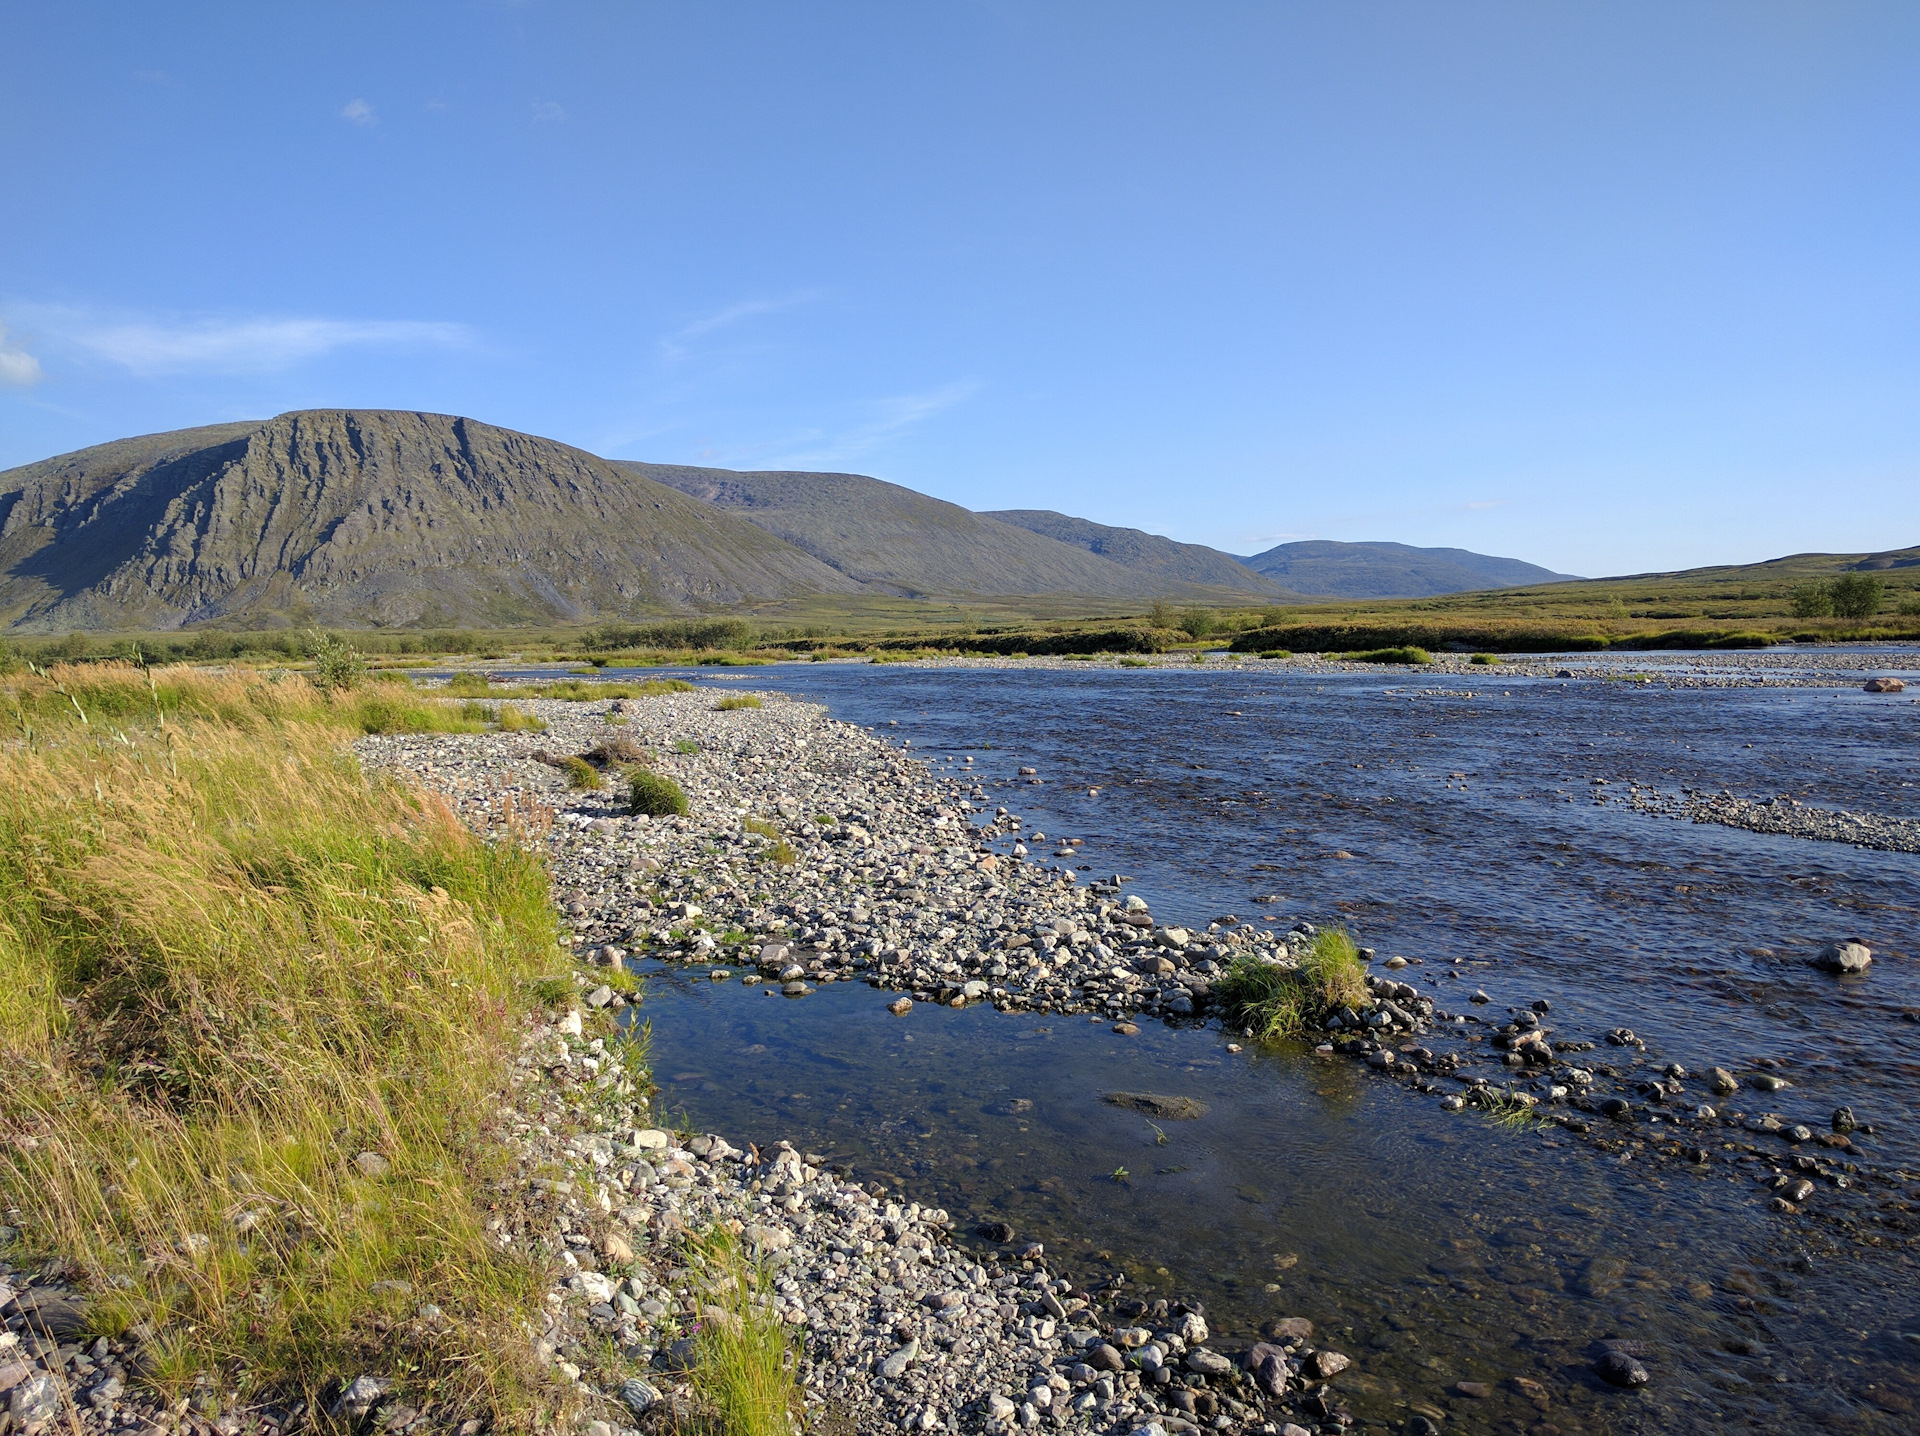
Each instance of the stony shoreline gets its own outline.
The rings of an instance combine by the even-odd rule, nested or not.
[[[1308,1324],[1282,1315],[1226,1347],[1198,1309],[1131,1301],[1115,1286],[1083,1291],[1032,1245],[960,1241],[946,1213],[870,1186],[785,1143],[762,1149],[654,1126],[642,1075],[624,1070],[617,1027],[629,1005],[618,969],[641,957],[705,966],[708,976],[800,1000],[827,981],[865,981],[910,1020],[913,1003],[989,1003],[1007,1012],[1094,1013],[1123,1034],[1148,1015],[1181,1024],[1207,1022],[1213,984],[1237,955],[1286,960],[1308,934],[1223,919],[1198,929],[1160,924],[1115,881],[1082,881],[1072,846],[1030,831],[961,766],[946,774],[808,704],[765,693],[762,707],[716,712],[712,689],[638,700],[518,703],[549,724],[544,732],[366,738],[361,759],[441,792],[472,826],[544,842],[573,942],[575,1002],[528,1035],[500,1132],[520,1166],[498,1191],[496,1238],[557,1263],[540,1350],[581,1403],[591,1436],[670,1426],[686,1400],[675,1345],[702,1315],[680,1242],[688,1230],[729,1228],[772,1268],[778,1313],[805,1336],[803,1374],[809,1403],[834,1430],[1007,1433],[1016,1428],[1339,1430],[1341,1354],[1315,1348]],[[1862,1165],[1850,1112],[1820,1125],[1767,1112],[1716,1111],[1622,1028],[1583,1042],[1554,1032],[1543,1002],[1496,1013],[1480,992],[1442,1003],[1461,973],[1413,957],[1377,962],[1369,1008],[1342,1015],[1320,1054],[1355,1060],[1450,1107],[1529,1114],[1623,1156],[1716,1168],[1786,1213],[1835,1211],[1839,1194],[1872,1187],[1882,1223],[1910,1221],[1883,1177]],[[0,1351],[0,1436],[34,1436],[74,1417],[87,1432],[276,1434],[300,1426],[302,1413],[244,1408],[211,1387],[168,1407],[137,1387],[137,1345],[36,1335],[27,1307],[66,1299],[59,1268],[0,1274],[27,1301],[0,1307],[17,1342]],[[618,793],[571,790],[556,762],[618,739],[649,749],[692,801],[686,818],[637,819]],[[408,1410],[372,1371],[330,1398],[398,1433],[436,1429],[436,1413]],[[1792,1087],[1784,1073],[1707,1073],[1713,1102]]]

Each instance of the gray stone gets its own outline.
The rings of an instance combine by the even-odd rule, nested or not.
[[[59,1385],[51,1374],[43,1373],[26,1380],[15,1386],[9,1398],[7,1409],[17,1429],[50,1419],[59,1410],[61,1402]]]
[[[362,1375],[347,1385],[329,1406],[328,1414],[335,1419],[343,1419],[356,1422],[362,1419],[391,1391],[393,1383],[390,1378]]]
[[[637,1378],[630,1378],[621,1385],[620,1396],[623,1403],[637,1415],[645,1414],[662,1399],[658,1390],[646,1382]]]
[[[1345,1370],[1350,1364],[1350,1358],[1335,1351],[1323,1349],[1314,1352],[1307,1362],[1307,1368],[1316,1379],[1326,1380]]]
[[[1852,939],[1830,943],[1822,949],[1816,960],[1816,965],[1825,970],[1840,973],[1863,973],[1872,963],[1872,952],[1865,944]]]
[[[887,1357],[880,1364],[879,1373],[882,1378],[889,1381],[898,1380],[919,1356],[919,1338],[914,1338]]]
[[[1224,1376],[1232,1371],[1232,1361],[1225,1356],[1200,1346],[1190,1351],[1187,1355],[1185,1364],[1189,1370],[1210,1378]]]
[[[1644,1365],[1624,1351],[1608,1350],[1594,1364],[1595,1372],[1610,1383],[1624,1387],[1638,1387],[1650,1382],[1650,1376]]]

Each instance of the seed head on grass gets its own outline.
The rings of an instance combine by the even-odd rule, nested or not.
[[[690,809],[684,792],[674,780],[664,775],[650,771],[634,772],[630,780],[630,796],[633,813],[654,817],[686,815]]]
[[[1227,1005],[1232,1025],[1250,1028],[1262,1038],[1300,1037],[1320,1025],[1328,1013],[1343,1006],[1359,1009],[1370,1002],[1363,965],[1350,935],[1335,928],[1320,931],[1294,967],[1246,956],[1237,959],[1216,989]]]

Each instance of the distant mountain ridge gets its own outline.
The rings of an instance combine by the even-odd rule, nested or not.
[[[1160,574],[1114,561],[1088,548],[991,514],[981,514],[882,480],[854,474],[793,471],[735,471],[617,461],[622,468],[732,512],[801,549],[859,583],[900,596],[1076,594],[1098,597],[1174,597],[1189,601],[1233,602],[1249,590],[1272,594],[1282,590],[1264,584],[1256,588],[1229,572],[1229,583]]]
[[[1250,559],[1042,509],[978,513],[882,480],[849,473],[751,472],[607,460],[568,445],[461,417],[404,411],[314,410],[114,441],[0,473],[0,626],[19,632],[166,630],[189,624],[497,627],[735,609],[841,597],[1082,599],[1111,613],[1160,599],[1219,607],[1331,597],[1411,596],[1560,579],[1520,561],[1392,544],[1288,544]]]
[[[1239,561],[1299,594],[1329,598],[1427,597],[1441,594],[1571,581],[1577,576],[1561,574],[1519,560],[1489,556],[1454,548],[1422,548],[1391,542],[1347,543],[1317,540],[1286,543]]]
[[[1297,594],[1250,569],[1243,560],[1202,545],[1182,543],[1136,529],[1109,526],[1047,510],[1006,510],[984,512],[983,517],[996,519],[1089,551],[1139,572],[1159,577],[1164,584],[1196,583],[1240,590],[1266,597],[1291,598]]]
[[[565,445],[462,418],[404,411],[293,412],[259,424],[229,424],[102,445],[0,474],[0,617],[17,630],[170,629],[186,623],[267,618],[347,625],[504,625],[741,603],[747,599],[859,591],[845,576],[742,520]]]

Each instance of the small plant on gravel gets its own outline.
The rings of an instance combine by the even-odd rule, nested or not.
[[[1291,658],[1292,654],[1289,650],[1281,649],[1273,649],[1260,652],[1259,657],[1265,660],[1286,660]]]
[[[1370,1001],[1363,965],[1350,935],[1336,928],[1319,932],[1294,967],[1249,956],[1239,957],[1215,989],[1226,1005],[1231,1025],[1248,1028],[1262,1038],[1300,1037],[1321,1024],[1328,1013],[1343,1006],[1359,1009]]]
[[[633,774],[630,781],[630,797],[633,812],[654,817],[686,815],[689,810],[687,797],[679,785],[667,776],[650,771],[641,771]]]
[[[768,1273],[742,1253],[736,1236],[718,1227],[690,1245],[689,1256],[702,1317],[694,1336],[697,1354],[689,1375],[705,1418],[715,1436],[789,1436],[798,1428],[802,1405],[794,1337],[774,1309]]]
[[[745,831],[775,840],[780,839],[781,835],[780,830],[770,821],[750,816],[743,821],[743,827]]]
[[[504,732],[535,731],[544,731],[548,726],[544,719],[524,712],[512,704],[503,704],[499,711],[499,729]]]
[[[762,699],[755,695],[734,695],[721,699],[714,707],[714,711],[724,712],[748,709],[759,709],[763,707]]]
[[[769,860],[781,866],[790,866],[797,861],[797,853],[790,843],[782,838],[771,845],[766,854]]]
[[[1119,660],[1119,666],[1130,668],[1146,668],[1151,666],[1147,660],[1124,657]]]
[[[1488,653],[1476,653],[1471,656],[1470,663],[1476,665],[1497,665],[1502,661],[1498,656]]]
[[[584,758],[577,756],[570,756],[564,760],[563,769],[567,777],[569,788],[575,790],[596,791],[602,788],[604,780],[600,771]]]
[[[688,756],[697,754],[700,750],[699,743],[683,739],[676,742],[675,751],[681,755]]]

